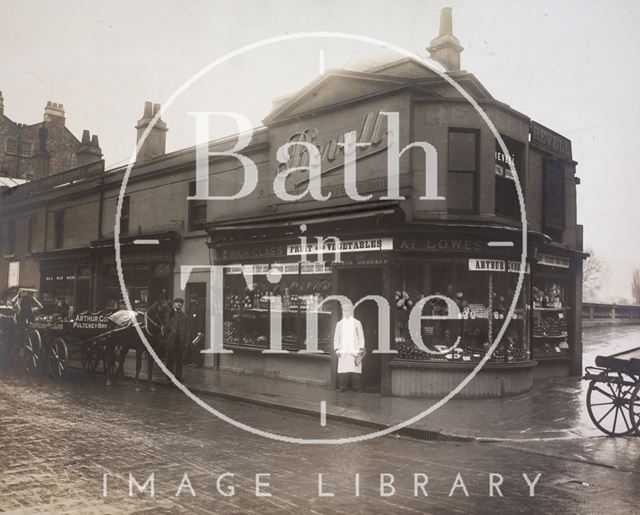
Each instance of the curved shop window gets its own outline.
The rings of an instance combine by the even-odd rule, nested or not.
[[[477,362],[484,356],[507,320],[508,312],[517,286],[519,262],[499,259],[452,258],[446,259],[431,259],[427,262],[406,261],[398,263],[394,270],[395,334],[395,348],[398,352],[396,359],[447,362]],[[528,296],[528,274],[517,301],[513,317],[500,343],[491,356],[490,361],[503,362],[529,361],[530,357],[526,300]],[[429,352],[422,350],[415,345],[409,333],[408,327],[411,310],[420,299],[438,294],[454,300],[460,314],[459,318],[439,320],[421,319],[420,331],[423,342]],[[450,316],[446,301],[435,297],[426,303],[421,316]]]

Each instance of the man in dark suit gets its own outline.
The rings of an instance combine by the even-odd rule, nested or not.
[[[183,356],[185,349],[189,342],[190,330],[189,323],[189,319],[183,310],[184,300],[181,298],[174,299],[173,308],[171,311],[165,333],[165,348],[167,352],[167,367],[173,373],[177,380],[182,381]]]

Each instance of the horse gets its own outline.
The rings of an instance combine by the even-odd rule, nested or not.
[[[143,330],[148,341],[157,356],[161,359],[164,357],[164,333],[170,308],[168,301],[162,300],[153,304],[144,315],[144,321]],[[155,387],[153,383],[153,376],[154,360],[147,350],[144,344],[138,339],[135,349],[136,353],[135,391],[140,391],[139,380],[139,376],[142,366],[142,357],[143,353],[147,352],[147,369],[149,386],[151,391],[155,391]]]

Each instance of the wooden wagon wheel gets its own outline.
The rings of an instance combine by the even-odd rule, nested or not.
[[[24,367],[28,375],[31,375],[36,372],[39,366],[42,353],[42,338],[38,330],[32,329],[27,332],[23,344],[23,361]]]
[[[634,429],[630,413],[630,404],[636,380],[620,371],[602,378],[606,380],[595,379],[590,382],[587,394],[587,408],[589,416],[596,427],[605,434],[612,436],[625,436],[633,433]]]
[[[120,373],[122,366],[121,356],[124,351],[122,344],[111,344],[107,342],[104,347],[103,362],[103,370],[106,375],[112,377],[116,377]]]
[[[640,435],[640,381],[639,379],[631,394],[629,405],[629,415],[635,434]]]
[[[61,337],[55,337],[49,345],[48,362],[48,371],[51,378],[57,380],[61,379],[66,372],[68,360],[68,348],[65,340]]]

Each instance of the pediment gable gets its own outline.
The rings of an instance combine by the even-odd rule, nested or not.
[[[274,109],[263,121],[265,126],[273,125],[351,103],[388,92],[410,87],[419,90],[419,95],[452,98],[462,96],[435,72],[415,60],[407,58],[362,71],[331,70],[314,81],[297,93],[282,99]],[[451,78],[457,82],[476,100],[495,100],[473,74],[463,71],[448,74]]]
[[[330,71],[296,94],[285,100],[263,120],[264,126],[295,118],[317,111],[354,102],[375,95],[405,87],[410,83],[406,78],[360,72],[342,71]]]

